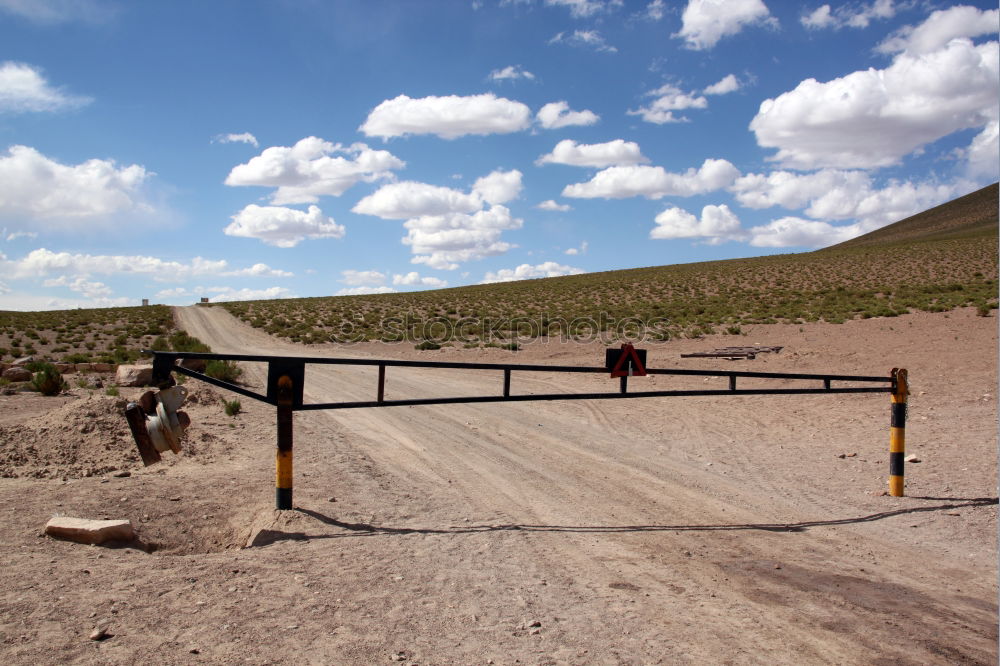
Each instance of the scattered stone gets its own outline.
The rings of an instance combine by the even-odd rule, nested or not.
[[[190,654],[196,654],[194,655],[200,654],[200,650],[197,648],[191,648],[189,651]]]
[[[80,543],[96,545],[111,541],[129,542],[135,538],[134,528],[129,520],[94,520],[61,516],[56,516],[49,520],[44,531],[47,535]]]
[[[530,627],[541,627],[542,625],[541,621],[536,620],[527,625]]]
[[[19,382],[30,381],[32,378],[32,373],[23,367],[13,366],[3,372],[2,377],[12,382]]]
[[[102,641],[107,639],[111,637],[111,634],[109,632],[108,627],[102,626],[97,626],[89,635],[89,639],[93,641]]]
[[[842,459],[846,458],[847,457],[846,454],[842,453],[840,454],[838,454],[837,458]]]
[[[328,500],[328,502],[335,502],[337,501],[336,497],[329,497]]]
[[[148,386],[152,381],[152,366],[122,365],[117,368],[115,381],[120,386],[134,387],[139,386]]]
[[[391,656],[392,661],[401,662],[407,660],[407,654],[403,651],[395,653]]]
[[[112,476],[116,478],[126,478],[131,476],[131,472],[127,470],[120,470],[122,471],[115,472]]]
[[[953,511],[946,512],[946,515],[953,516],[959,516],[961,515],[960,512],[954,511]]]
[[[29,356],[19,358],[13,361],[11,365],[14,366],[23,366],[34,361],[34,357],[29,355]]]
[[[113,364],[103,363],[91,363],[90,368],[92,372],[104,373],[108,373],[115,372],[115,367]]]
[[[779,564],[775,564],[774,567],[774,569],[778,570],[782,568],[783,567]]]
[[[531,629],[529,633],[532,635],[537,635],[541,633],[541,629],[539,628],[533,628],[535,629]]]
[[[904,457],[904,462],[911,463],[919,463],[923,461],[919,458],[914,454],[910,454]]]
[[[846,457],[855,457],[858,455],[855,451],[855,453],[852,453],[846,454]]]

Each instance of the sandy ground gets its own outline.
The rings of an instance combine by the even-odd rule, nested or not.
[[[649,344],[649,366],[882,375],[895,366],[908,368],[913,388],[906,442],[921,462],[907,465],[907,498],[886,497],[889,404],[888,395],[708,397],[410,407],[296,413],[295,420],[295,510],[274,511],[274,409],[243,397],[243,414],[227,418],[220,401],[234,396],[190,380],[192,425],[184,455],[143,469],[119,414],[123,400],[80,389],[55,399],[25,394],[0,397],[0,545],[0,652],[8,663],[581,664],[995,664],[997,660],[997,324],[970,311],[826,324],[751,327],[746,335]],[[602,365],[603,344],[532,343],[516,354],[495,349],[416,351],[411,346],[375,344],[305,349],[273,340],[216,309],[179,309],[184,328],[220,352]],[[388,369],[387,398],[499,393],[499,373]],[[131,519],[140,531],[140,543],[118,548],[83,546],[42,536],[43,525],[54,514]],[[309,366],[305,396],[309,402],[374,399],[376,374],[371,369]],[[513,373],[513,393],[615,390],[616,382],[604,376]],[[754,343],[785,346],[781,353],[744,361],[678,358],[681,353]],[[633,389],[725,386],[725,379],[632,378]],[[260,387],[264,368],[247,366],[246,382]],[[88,640],[94,626],[106,627],[110,638]]]

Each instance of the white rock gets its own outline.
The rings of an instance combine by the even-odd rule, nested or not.
[[[145,386],[151,383],[152,379],[152,366],[122,365],[118,367],[116,374],[116,383],[120,386]]]
[[[9,368],[3,372],[2,377],[13,382],[17,382],[30,381],[32,378],[32,373],[23,367],[15,366]]]
[[[99,544],[111,541],[132,541],[136,536],[130,520],[95,520],[62,516],[51,518],[46,525],[45,531],[47,535],[86,544]]]

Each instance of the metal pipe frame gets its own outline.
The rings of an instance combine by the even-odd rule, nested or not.
[[[529,372],[606,374],[610,369],[603,367],[393,360],[389,359],[358,359],[315,357],[300,357],[151,351],[154,357],[154,383],[170,383],[169,372],[177,372],[271,405],[278,405],[276,397],[257,393],[244,387],[214,378],[176,364],[179,359],[222,360],[269,363],[269,374],[273,374],[276,366],[301,368],[306,364],[372,366],[379,368],[375,401],[346,401],[304,404],[301,399],[301,383],[296,387],[299,397],[291,409],[297,411],[448,404],[599,399],[706,396],[785,395],[875,393],[895,393],[897,389],[897,376],[872,376],[742,371],[646,368],[647,375],[666,375],[728,378],[728,389],[675,390],[627,392],[627,377],[621,377],[619,392],[535,394],[511,395],[511,376],[514,371]],[[502,392],[498,395],[384,400],[386,367],[478,370],[490,370],[502,373]],[[822,382],[822,387],[737,389],[737,378],[815,381]],[[832,382],[882,384],[885,386],[833,386]]]

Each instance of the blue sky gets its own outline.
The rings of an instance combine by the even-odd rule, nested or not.
[[[249,1],[0,0],[0,308],[21,310],[167,303],[400,291],[807,250],[846,240],[998,180],[998,29],[997,4],[886,0],[821,3],[762,0],[621,0]]]

